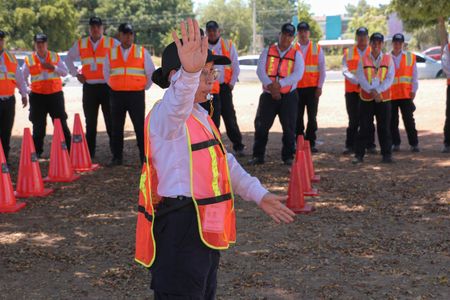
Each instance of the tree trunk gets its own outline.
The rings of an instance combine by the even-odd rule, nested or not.
[[[440,16],[439,18],[438,16],[438,29],[442,48],[443,47],[448,43],[448,34],[446,28],[445,20],[444,17]]]

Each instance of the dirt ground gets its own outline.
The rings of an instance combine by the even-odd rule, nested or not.
[[[318,154],[314,156],[316,170],[323,178],[318,185],[320,197],[307,199],[318,208],[313,214],[298,216],[293,224],[283,226],[275,224],[252,203],[237,199],[237,245],[223,252],[219,274],[218,299],[450,299],[450,156],[441,153],[445,105],[445,80],[421,81],[416,101],[416,118],[422,152],[415,154],[410,153],[402,130],[402,151],[394,156],[396,164],[382,166],[379,155],[370,155],[363,165],[354,167],[350,162],[351,157],[341,155],[347,122],[342,82],[326,82],[319,108]],[[70,184],[50,184],[56,191],[51,197],[26,199],[27,207],[17,214],[0,215],[0,299],[152,299],[149,284],[149,271],[133,262],[139,169],[136,142],[128,119],[125,146],[126,165],[114,168],[102,168]],[[280,162],[281,132],[277,120],[269,138],[267,161],[263,166],[246,166],[247,157],[240,159],[245,168],[274,193],[286,194],[290,170]],[[261,86],[254,84],[239,84],[234,92],[238,118],[249,154],[253,143],[253,122]],[[22,129],[28,125],[27,112],[18,103],[11,156],[12,179],[16,181]],[[80,88],[68,87],[65,91],[69,123],[72,127],[74,112],[81,112]],[[104,127],[100,119],[97,156],[99,163],[106,164],[110,159]],[[148,94],[148,104],[161,97],[162,91],[153,87]],[[41,163],[42,174],[47,174],[48,160]],[[45,155],[49,153],[51,137],[47,137]],[[48,133],[53,131],[49,124]]]

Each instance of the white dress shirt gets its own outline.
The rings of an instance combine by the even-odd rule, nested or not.
[[[68,52],[65,62],[69,70],[69,73],[74,77],[76,77],[79,73],[75,65],[74,66],[74,61],[80,60],[80,56],[79,43],[77,39],[73,45]],[[89,36],[89,41],[92,45],[94,52],[95,52],[98,46],[103,40],[104,36],[102,36],[99,40],[95,42]],[[103,79],[90,79],[85,81],[89,84],[95,84],[103,83],[107,82]],[[119,41],[113,38],[113,47],[117,47],[121,43]]]
[[[154,71],[155,71],[155,67],[153,62],[151,56],[148,51],[144,47],[144,71],[147,79],[147,83],[144,90],[148,90],[151,86],[152,82],[151,78]],[[110,74],[109,55],[107,55],[105,59],[105,61],[103,65],[103,71],[105,82],[108,83],[109,81]],[[120,46],[124,61],[126,62],[131,48],[132,47],[125,49],[121,46]]]
[[[415,93],[417,92],[418,88],[418,81],[417,66],[415,62],[413,66],[412,83],[412,92]],[[399,55],[395,56],[393,52],[391,54],[392,58],[394,62],[395,67],[396,71],[400,66],[401,60],[404,53],[404,51],[401,51]]]
[[[348,67],[346,59],[346,55],[344,54],[342,59],[343,73],[344,77],[354,84],[359,84],[358,77],[354,74],[348,70]],[[360,58],[361,60],[362,57],[365,53],[368,47],[368,45],[364,50],[360,50],[357,46],[357,50]],[[351,47],[346,51],[351,51],[354,49]]]
[[[450,50],[447,43],[444,48],[443,50],[443,54],[441,60],[442,65],[443,69],[447,76],[447,78],[450,78]]]
[[[152,161],[158,175],[158,194],[162,197],[191,196],[190,181],[189,152],[185,124],[191,113],[212,133],[207,119],[208,113],[199,105],[194,103],[194,98],[199,82],[200,73],[187,73],[182,69],[174,75],[170,86],[164,95],[162,100],[156,103],[152,109],[150,121],[150,130]],[[254,201],[259,204],[263,197],[268,192],[262,186],[257,178],[251,176],[241,167],[232,154],[226,153],[233,191],[244,199]]]
[[[362,89],[369,93],[373,89],[375,89],[377,93],[381,93],[389,89],[394,81],[395,73],[395,67],[391,56],[390,62],[386,76],[386,78],[381,82],[376,78],[372,78],[372,84],[369,84],[366,77],[364,73],[362,60],[360,60],[358,67],[357,74],[358,80],[360,85]],[[376,60],[370,52],[370,57],[376,67],[380,65],[383,54],[381,51],[379,55]]]
[[[318,55],[319,78],[318,87],[322,89],[326,76],[326,69],[324,53],[322,48],[320,48]],[[301,49],[301,50],[303,57],[307,57],[306,56],[308,52],[311,41],[308,41],[308,43],[304,45],[298,43]]]
[[[304,72],[304,62],[301,54],[296,50],[295,58],[295,62],[293,72],[288,76],[279,80],[279,83],[282,88],[286,86],[292,86],[291,91],[296,90],[298,81],[302,79]],[[262,52],[258,60],[257,73],[258,78],[262,82],[264,91],[270,93],[267,88],[268,85],[272,83],[272,81],[267,74],[266,67],[267,60],[269,48],[265,48]],[[291,46],[283,52],[281,52],[277,45],[277,49],[281,58],[285,56],[288,51],[293,47]]]
[[[27,87],[22,73],[18,62],[17,65],[15,72],[15,77],[16,85],[22,97],[26,97],[27,95]],[[6,77],[6,75],[7,71],[5,63],[5,57],[4,59],[5,54],[3,50],[0,56],[0,76],[2,76]],[[15,94],[8,95],[4,95],[0,94],[0,101],[5,100],[9,98]]]
[[[238,55],[235,47],[233,43],[232,46],[230,50],[230,56],[232,71],[233,69],[230,85],[234,86],[237,82],[240,71],[238,56]],[[218,55],[223,55],[222,48],[222,38],[219,38],[218,42],[215,45],[209,44],[209,49]],[[220,71],[219,78],[219,83],[222,84],[224,83],[224,66],[222,65],[215,65],[214,67]]]
[[[55,67],[54,71],[57,75],[61,77],[65,77],[68,73],[67,67],[66,66],[62,59],[61,58]],[[26,63],[24,63],[22,69],[22,71],[23,77],[27,85],[29,86],[29,83],[28,78],[30,74],[29,68],[28,67]],[[41,63],[45,63],[47,55],[43,58],[41,57],[36,53],[36,57],[37,56]],[[43,73],[48,71],[44,69],[41,70],[42,74]]]

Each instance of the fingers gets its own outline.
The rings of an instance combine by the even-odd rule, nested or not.
[[[195,40],[195,34],[194,23],[192,19],[190,18],[188,18],[188,34],[189,36],[187,41],[192,42]],[[197,31],[198,29],[198,23],[197,25]],[[184,36],[183,39],[184,41]]]
[[[181,37],[184,43],[188,42],[188,35],[185,21],[181,21],[180,25],[181,33]]]
[[[180,49],[181,47],[182,46],[179,38],[176,31],[173,31],[172,33],[172,37],[177,47],[177,49]]]
[[[196,20],[193,21],[194,29],[194,40],[197,41],[201,41],[200,29],[198,23],[198,21]]]

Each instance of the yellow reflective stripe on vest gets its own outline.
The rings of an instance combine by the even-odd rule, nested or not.
[[[16,78],[15,72],[8,72],[6,78],[10,80],[15,80]]]
[[[38,75],[31,76],[31,81],[32,83],[35,82],[50,80],[55,79],[59,79],[59,75],[58,75],[54,72],[50,73],[48,73],[48,75],[46,79],[43,78],[43,74],[42,73]]]
[[[56,63],[57,63],[58,57],[57,53],[53,52],[50,52],[50,58],[51,62]]]
[[[408,76],[403,76],[399,77],[395,77],[394,80],[393,84],[403,84],[401,83],[411,84],[412,82],[412,77]]]
[[[354,48],[347,48],[347,54],[346,59],[347,61],[355,59],[354,58]]]
[[[142,58],[142,47],[140,46],[135,45],[134,53],[134,57],[137,58]]]
[[[211,164],[212,170],[212,176],[213,174],[212,183],[212,187],[215,196],[220,196],[221,194],[219,186],[219,173],[217,159],[217,155],[215,151],[215,147],[208,147],[208,150],[210,154],[211,160],[212,166]]]
[[[110,72],[110,76],[124,75],[125,73],[125,68],[121,67],[117,68],[112,68]]]
[[[374,68],[370,67],[368,68],[367,69],[367,80],[370,85],[372,82],[373,73],[373,69]]]
[[[114,47],[116,48],[112,48],[111,51],[111,60],[116,60],[118,56],[118,47]]]
[[[82,38],[81,41],[81,47],[79,48],[83,49],[86,49],[88,46],[88,37],[84,38]]]
[[[412,67],[413,62],[413,58],[412,53],[408,52],[407,52],[405,56],[406,56],[406,66],[410,67],[411,65]]]
[[[143,68],[132,68],[128,67],[127,69],[126,67],[126,73],[131,75],[140,76],[145,76],[145,72]]]
[[[10,53],[8,51],[4,51],[4,53],[8,58],[9,61],[16,64],[17,62],[16,58]]]
[[[36,62],[33,55],[28,55],[25,59],[25,63],[26,61],[27,65],[32,66],[36,65]]]
[[[312,42],[312,48],[311,46],[312,50],[312,55],[318,55],[318,46],[317,44]]]
[[[316,65],[306,65],[305,68],[305,72],[317,72],[319,71],[319,67]]]
[[[109,48],[111,44],[111,40],[113,40],[109,37],[104,36],[104,39],[103,44],[104,48]]]
[[[84,57],[86,58],[82,58],[81,61],[82,65],[88,65],[94,63],[95,61],[93,57]]]
[[[274,67],[274,63],[276,58],[272,56],[271,56],[269,60],[269,62],[267,74],[269,74],[269,76],[274,76],[272,75],[274,71],[274,69],[273,71]]]

